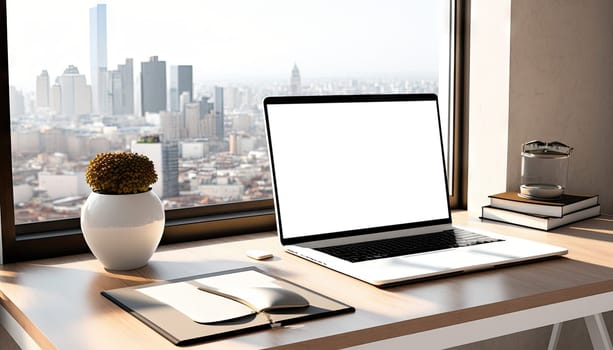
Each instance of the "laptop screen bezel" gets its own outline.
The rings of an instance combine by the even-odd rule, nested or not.
[[[438,98],[436,94],[419,93],[417,94],[373,94],[351,95],[328,95],[306,96],[269,96],[263,99],[263,103],[267,142],[270,163],[273,197],[278,235],[282,245],[291,245],[308,242],[353,236],[372,234],[384,232],[410,229],[420,227],[451,224],[451,212],[449,200],[447,200],[447,217],[442,219],[390,225],[373,228],[366,228],[335,232],[314,234],[305,236],[288,238],[284,237],[280,201],[278,197],[274,155],[269,125],[269,114],[268,109],[269,105],[288,104],[334,103],[361,102],[382,102],[405,101],[434,101],[437,109],[440,152],[443,164],[445,163]],[[447,172],[443,169],[447,199],[449,199],[448,180]]]

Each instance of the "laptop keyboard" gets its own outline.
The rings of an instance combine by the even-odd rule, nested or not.
[[[315,248],[317,250],[351,262],[355,262],[420,253],[460,247],[471,246],[481,244],[494,242],[503,240],[463,230],[456,229],[435,233],[425,234],[372,241],[356,243],[320,248]]]

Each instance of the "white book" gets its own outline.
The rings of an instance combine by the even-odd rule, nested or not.
[[[571,213],[559,218],[542,215],[528,214],[487,206],[482,207],[482,218],[495,221],[509,223],[547,231],[564,225],[600,215],[600,205],[596,205],[591,207]]]

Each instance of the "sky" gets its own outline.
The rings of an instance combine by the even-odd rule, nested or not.
[[[155,55],[168,65],[193,65],[195,81],[278,79],[288,79],[294,64],[298,65],[303,79],[334,77],[340,78],[383,77],[424,78],[436,76],[440,43],[430,33],[440,33],[444,23],[437,14],[445,0],[313,0],[303,1],[271,0],[174,0],[169,2],[145,0],[108,0],[104,2],[88,0],[7,0],[9,69],[10,85],[33,92],[37,75],[45,68],[53,81],[69,65],[75,65],[90,84],[89,45],[89,9],[99,3],[107,4],[108,69],[115,69],[128,58],[134,58],[135,74],[140,70],[140,63]]]

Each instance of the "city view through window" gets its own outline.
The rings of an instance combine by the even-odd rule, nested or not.
[[[77,0],[57,2],[8,0],[7,10],[13,185],[16,224],[79,217],[81,206],[91,191],[85,182],[84,175],[89,160],[99,152],[128,151],[146,155],[153,160],[159,177],[153,188],[168,209],[272,198],[272,192],[262,105],[263,97],[274,95],[289,95],[439,92],[442,48],[448,40],[448,29],[440,18],[444,1],[309,1],[304,3],[277,1],[185,1],[155,3],[140,1],[108,1],[100,3]],[[310,171],[314,164],[302,164],[296,158],[296,166]],[[372,166],[376,160],[364,159],[365,166]]]

